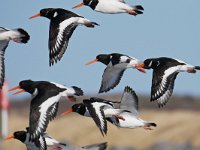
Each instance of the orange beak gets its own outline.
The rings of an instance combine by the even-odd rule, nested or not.
[[[68,114],[72,112],[73,112],[72,108],[70,108],[65,112],[63,113],[59,116],[63,116]]]
[[[83,2],[73,7],[72,9],[77,8],[79,8],[85,5],[84,4]]]
[[[12,91],[22,88],[19,86],[17,86],[8,90],[9,92]],[[22,90],[19,91],[13,94],[14,95],[19,94],[23,92],[27,92],[26,91],[22,89]]]
[[[28,19],[30,19],[37,18],[35,17],[40,17],[41,15],[42,14],[38,13],[33,16]]]
[[[16,138],[14,136],[10,136],[6,138],[4,139],[6,140],[10,140]]]
[[[145,73],[144,64],[143,62],[142,64],[140,64],[136,66],[134,67],[141,72]]]
[[[98,61],[98,59],[95,59],[89,62],[85,64],[88,65],[89,65]]]

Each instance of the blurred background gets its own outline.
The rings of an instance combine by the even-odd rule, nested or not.
[[[51,122],[47,131],[51,135],[56,139],[62,141],[68,141],[73,144],[80,146],[101,142],[108,141],[109,147],[115,146],[121,148],[134,148],[137,150],[156,149],[199,149],[200,145],[200,115],[199,111],[200,105],[200,94],[199,90],[200,80],[199,72],[192,74],[183,73],[178,75],[176,81],[173,95],[166,107],[159,109],[156,103],[149,103],[152,74],[150,69],[145,75],[135,70],[130,69],[126,71],[119,85],[113,90],[104,94],[97,94],[100,86],[102,73],[105,67],[103,64],[97,63],[90,66],[85,66],[85,63],[93,59],[99,54],[116,52],[129,55],[137,58],[143,60],[147,58],[165,56],[177,58],[193,65],[200,65],[199,56],[200,25],[199,0],[175,0],[162,1],[158,0],[127,0],[126,2],[131,5],[141,4],[144,8],[144,14],[135,17],[127,14],[120,14],[112,15],[95,12],[87,6],[77,9],[70,9],[75,5],[81,2],[81,0],[77,1],[69,0],[50,0],[46,1],[28,0],[20,0],[16,1],[8,0],[1,0],[0,13],[1,22],[0,26],[10,28],[16,28],[21,27],[28,31],[31,37],[29,43],[25,45],[10,42],[6,52],[6,79],[11,87],[18,85],[19,81],[27,79],[38,80],[45,80],[57,82],[68,86],[75,85],[80,87],[84,90],[86,97],[94,96],[105,97],[111,100],[119,101],[124,88],[127,85],[131,86],[140,97],[139,105],[142,118],[156,123],[159,126],[152,131],[147,131],[143,129],[119,129],[109,124],[108,136],[102,137],[100,133],[91,119],[74,114],[64,117],[58,117],[55,121]],[[70,10],[100,24],[100,26],[93,29],[87,28],[83,26],[78,27],[73,34],[66,52],[60,62],[51,67],[48,66],[49,62],[48,42],[49,20],[43,17],[31,20],[27,19],[31,16],[39,12],[41,9],[50,7],[55,8],[62,8]],[[31,97],[27,94],[22,94],[14,96],[10,95],[11,104],[8,117],[9,135],[18,130],[23,130],[28,124],[29,105]],[[24,145],[17,140],[3,142],[2,149],[6,150],[17,149],[25,149]],[[59,106],[59,113],[63,111],[72,104],[63,100],[60,108]]]

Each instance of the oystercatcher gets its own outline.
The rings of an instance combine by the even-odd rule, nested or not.
[[[71,113],[71,112],[75,112],[81,115],[89,117],[92,117],[97,126],[100,130],[103,136],[107,134],[107,125],[106,118],[111,118],[109,117],[115,116],[119,119],[123,119],[124,118],[119,115],[117,115],[123,111],[124,110],[114,109],[113,103],[117,103],[119,102],[114,102],[103,99],[98,98],[94,97],[93,97],[89,99],[85,99],[84,98],[83,103],[75,104],[65,112],[60,115],[65,115]]]
[[[186,63],[180,60],[166,57],[160,57],[158,58],[153,58],[147,59],[143,62],[145,63],[140,65],[140,66],[146,69],[153,69],[153,76],[151,90],[151,101],[157,101],[159,107],[162,107],[167,103],[173,92],[174,87],[174,83],[177,76],[179,72],[183,72],[194,73],[197,71],[195,70],[200,70],[200,66],[193,66]]]
[[[39,137],[41,133],[45,132],[48,125],[50,121],[52,121],[56,116],[58,110],[58,106],[60,98],[64,96],[74,99],[74,96],[79,96],[83,95],[83,91],[80,88],[73,86],[71,88],[52,82],[44,81],[40,81],[24,80],[19,83],[19,86],[13,88],[8,91],[12,91],[21,88],[19,89],[23,89],[19,91],[14,94],[18,94],[23,92],[27,92],[31,94],[32,98],[30,106],[29,129],[31,141]]]
[[[82,147],[78,147],[68,143],[64,145],[61,143],[62,144],[57,143],[59,144],[55,143],[52,147],[56,150],[105,150],[107,147],[107,142],[103,143],[101,143],[89,145]]]
[[[119,107],[119,109],[126,110],[128,111],[123,111],[122,113],[118,114],[125,119],[123,120],[116,118],[118,117],[113,116],[110,118],[110,122],[114,124],[119,127],[124,128],[129,128],[144,127],[144,129],[152,130],[151,127],[152,126],[156,127],[157,125],[155,123],[151,123],[143,120],[139,118],[138,107],[138,98],[136,94],[133,89],[127,86],[126,86],[123,93]]]
[[[83,2],[73,7],[74,8],[78,8],[84,5],[88,6],[92,9],[98,12],[106,13],[111,14],[123,13],[127,13],[135,16],[139,14],[143,14],[143,12],[142,12],[144,9],[141,5],[131,6],[127,4],[126,4],[124,0],[83,0]]]
[[[124,71],[128,68],[135,68],[142,72],[146,72],[145,71],[142,67],[137,67],[139,66],[143,63],[137,59],[127,55],[116,53],[114,53],[110,54],[101,54],[95,57],[97,58],[87,63],[87,65],[91,64],[98,61],[106,65],[108,65],[107,66],[104,71],[102,78],[101,85],[99,92],[100,93],[107,92],[112,89],[116,87],[119,83],[123,75]]]
[[[32,141],[30,140],[30,136],[29,131],[28,133],[29,128],[25,128],[28,130],[26,131],[17,131],[13,133],[13,136],[8,137],[4,140],[16,139],[20,141],[26,145],[27,149],[28,150],[47,150],[47,147],[45,137],[42,135],[40,135],[38,139],[37,137],[36,139]]]
[[[98,24],[87,19],[70,11],[59,8],[46,8],[39,11],[41,12],[31,17],[30,18],[30,19],[35,18],[41,16],[45,17],[49,19],[50,19],[49,41],[49,64],[50,66],[57,62],[57,61],[61,59],[67,48],[69,40],[71,37],[74,31],[78,25],[84,25],[87,27],[93,27]]]
[[[0,89],[2,89],[3,84],[5,76],[5,68],[4,59],[5,51],[8,45],[10,40],[12,40],[18,43],[27,43],[29,41],[30,37],[28,33],[24,30],[21,28],[13,29],[9,29],[1,27],[0,28]]]

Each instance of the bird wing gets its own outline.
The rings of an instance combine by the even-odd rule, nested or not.
[[[107,124],[105,116],[103,109],[104,109],[105,104],[97,102],[92,102],[89,100],[84,100],[84,103],[88,110],[90,114],[97,126],[100,130],[103,136],[105,135],[103,134],[107,134]]]
[[[51,22],[50,26],[49,35],[49,49],[50,53],[49,54],[49,62],[50,66],[57,62],[57,61],[61,59],[67,48],[69,40],[77,26],[77,24],[75,24],[73,18],[75,17],[72,17],[64,21],[59,24],[58,24]]]
[[[4,60],[5,58],[4,57],[5,51],[8,46],[9,42],[5,40],[1,41],[0,42],[0,89],[2,89],[3,84],[5,76],[5,65]]]
[[[151,91],[151,101],[157,101],[159,106],[160,107],[164,106],[167,102],[172,94],[174,86],[174,84],[176,77],[178,74],[178,72],[176,72],[178,67],[172,67],[165,70],[164,68],[154,69],[153,74],[152,84]]]
[[[136,116],[138,116],[138,98],[134,90],[128,86],[126,86],[124,90],[124,92],[122,96],[120,105],[120,109],[122,109],[126,110],[131,111],[132,114]]]
[[[102,76],[102,80],[101,85],[99,92],[100,93],[106,92],[112,89],[118,85],[122,77],[125,70],[126,69],[118,68],[116,66],[116,68],[112,66],[110,67],[111,66],[107,67],[106,68]]]
[[[87,150],[105,150],[107,147],[107,142],[105,142],[103,143],[95,144],[89,145],[82,147],[82,149]]]
[[[33,140],[37,138],[43,133],[45,132],[48,125],[50,121],[52,121],[56,116],[58,109],[58,102],[52,102],[50,97],[50,99],[44,102],[40,105],[32,103],[31,104],[29,122],[29,131],[31,140]],[[31,103],[32,101],[33,101],[32,99]]]

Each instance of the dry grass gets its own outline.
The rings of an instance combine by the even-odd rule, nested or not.
[[[105,137],[103,137],[92,120],[92,119],[73,114],[63,117],[57,117],[57,119],[50,123],[47,132],[53,137],[61,141],[68,141],[73,144],[77,145],[82,146],[95,143],[103,142],[107,141],[109,145],[126,146],[132,146],[139,149],[143,149],[148,147],[159,141],[167,141],[175,143],[191,142],[194,145],[200,147],[200,136],[199,132],[200,126],[200,112],[186,111],[181,110],[177,111],[164,111],[160,110],[154,111],[146,110],[142,110],[141,118],[157,123],[158,127],[151,131],[147,131],[143,129],[120,129],[110,124],[108,128],[108,135]],[[28,125],[28,116],[11,112],[9,121],[10,135],[13,131],[22,130]],[[25,148],[23,144],[16,140],[2,142],[5,150],[10,150],[15,149],[20,150]]]

